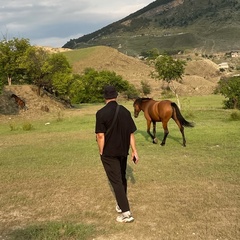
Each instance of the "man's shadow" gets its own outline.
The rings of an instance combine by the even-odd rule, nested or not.
[[[151,137],[149,135],[146,131],[141,130],[137,130],[137,133],[143,136],[146,140],[146,142],[150,142],[151,144],[152,140]],[[177,137],[171,135],[170,133],[167,138],[167,139],[171,139],[181,144],[181,140],[182,140],[180,133],[181,134],[179,131],[179,136],[175,136]],[[164,134],[164,132],[162,131],[160,131],[156,133],[156,137],[158,141],[158,143],[159,145],[162,141]]]
[[[137,183],[136,182],[136,181],[134,177],[133,171],[134,171],[132,167],[128,164],[127,163],[126,176],[127,181],[131,180],[129,181],[133,184]]]

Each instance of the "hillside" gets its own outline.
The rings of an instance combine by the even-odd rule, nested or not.
[[[235,50],[240,49],[240,4],[239,0],[203,0],[199,1],[185,0],[157,0],[140,10],[122,19],[92,33],[90,33],[77,39],[72,39],[62,47],[74,49],[100,45],[110,46],[117,49],[122,52],[134,56],[139,55],[142,51],[146,51],[156,47],[161,51],[182,51],[189,49],[199,53],[203,53],[207,52],[212,53]]]
[[[126,55],[113,48],[107,47],[92,47],[90,51],[87,52],[83,49],[63,53],[70,59],[74,58],[73,67],[74,72],[81,74],[86,67],[91,67],[99,71],[102,70],[106,70],[113,71],[122,76],[126,80],[127,80],[140,90],[141,87],[141,81],[147,82],[152,88],[151,97],[156,98],[161,98],[162,86],[162,81],[158,81],[151,78],[150,74],[154,69],[154,67],[149,65],[141,60]],[[203,95],[212,94],[220,77],[220,74],[218,69],[218,65],[209,60],[198,57],[191,61],[187,61],[182,85],[177,83],[179,95]],[[84,58],[81,56],[84,55]]]
[[[150,77],[150,73],[155,69],[145,62],[136,58],[130,57],[120,52],[113,48],[107,47],[94,47],[90,48],[63,52],[72,64],[74,73],[81,74],[85,68],[91,67],[99,71],[104,70],[114,71],[132,84],[138,89],[141,89],[141,81],[147,82],[151,87],[151,92],[148,97],[151,97],[155,99],[162,99],[165,97],[161,95],[162,91],[163,82],[159,80],[155,80]],[[48,94],[41,91],[41,96],[38,96],[36,87],[29,85],[13,85],[11,86],[5,86],[3,92],[0,96],[0,116],[5,115],[10,115],[12,119],[16,116],[22,116],[25,120],[48,115],[53,115],[57,118],[66,107]],[[212,94],[221,75],[220,74],[217,65],[211,61],[199,57],[187,62],[182,84],[176,82],[177,90],[179,96],[205,95]],[[13,93],[15,94],[25,101],[28,109],[25,111],[18,108],[15,102],[11,97]]]
[[[39,118],[42,116],[46,116],[47,114],[52,116],[55,114],[57,119],[59,113],[66,107],[61,103],[50,97],[42,92],[41,96],[37,96],[37,87],[30,85],[13,85],[11,86],[5,86],[1,95],[0,96],[0,117],[4,118],[4,115],[12,116],[9,118],[14,118],[15,116],[22,117],[26,120],[30,120],[33,118]],[[16,95],[26,103],[27,110],[25,110],[18,107],[13,98],[11,98],[12,93]]]
[[[136,58],[130,57],[117,51],[116,49],[108,47],[92,47],[90,52],[86,54],[86,50],[78,50],[77,55],[79,59],[75,56],[75,60],[73,64],[73,72],[81,74],[85,68],[91,67],[99,71],[104,70],[114,71],[118,75],[122,75],[123,79],[127,80],[139,88],[142,81],[146,81],[151,83],[152,88],[156,91],[160,91],[160,87],[159,83],[153,80],[150,76],[150,74],[153,68]],[[70,59],[72,58],[72,55],[75,55],[74,51],[72,52],[68,52],[64,54]],[[84,58],[81,57],[84,51]]]

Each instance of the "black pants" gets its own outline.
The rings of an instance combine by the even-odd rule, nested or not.
[[[113,157],[101,156],[101,158],[105,171],[110,182],[113,188],[117,202],[122,211],[123,212],[130,211],[129,202],[128,203],[127,192],[127,184],[126,173],[127,161],[127,157]]]

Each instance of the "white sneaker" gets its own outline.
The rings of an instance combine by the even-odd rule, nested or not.
[[[118,205],[116,205],[116,212],[118,213],[122,213],[122,211]]]
[[[125,212],[121,214],[121,215],[116,218],[116,221],[119,222],[129,223],[134,221],[134,219],[130,212],[130,211],[126,212]]]

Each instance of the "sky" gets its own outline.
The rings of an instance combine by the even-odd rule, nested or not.
[[[71,39],[75,39],[98,30],[135,12],[141,9],[154,1],[154,0],[93,0],[1,0],[0,7],[0,40],[16,38],[25,38],[29,39],[31,44],[34,45],[56,47],[61,47]]]

